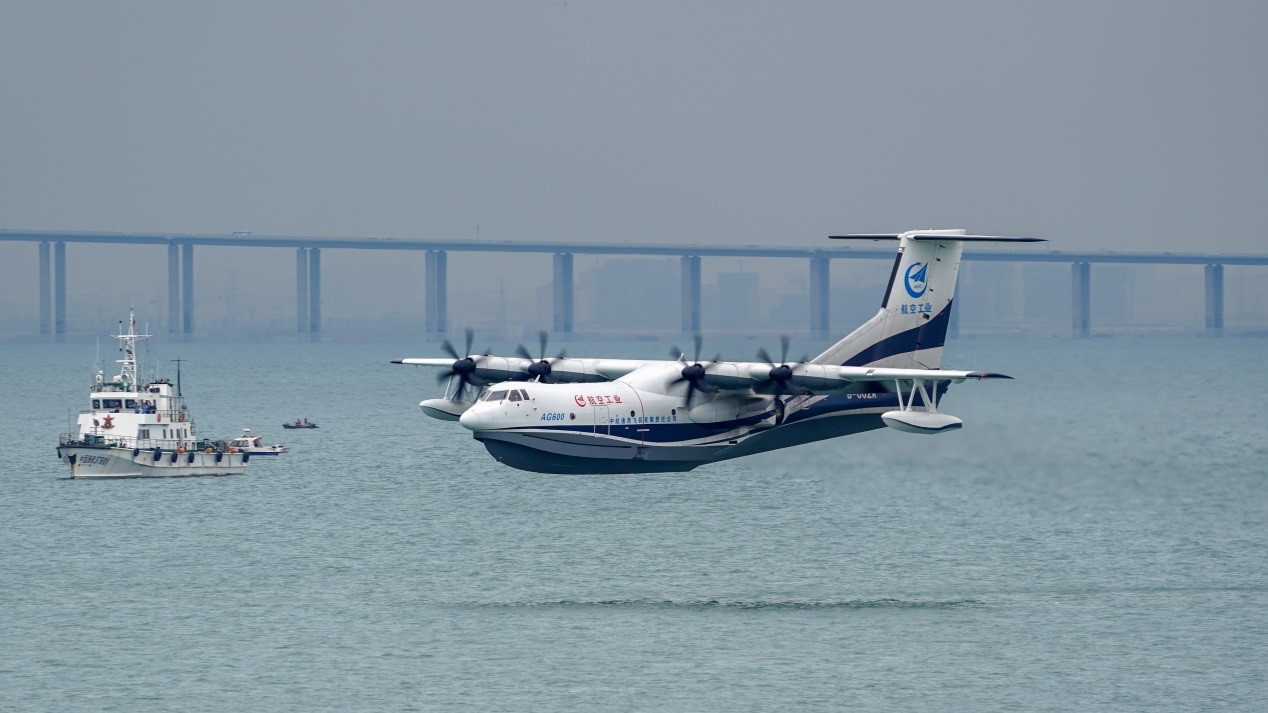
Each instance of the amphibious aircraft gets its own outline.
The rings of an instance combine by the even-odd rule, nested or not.
[[[823,353],[807,361],[788,362],[786,337],[778,362],[762,349],[756,362],[701,360],[699,334],[691,361],[681,351],[674,360],[547,357],[545,333],[536,359],[521,345],[511,357],[472,353],[470,331],[463,356],[447,341],[441,346],[450,358],[403,358],[392,362],[442,368],[439,381],[447,384],[442,397],[421,401],[422,411],[432,417],[461,423],[499,462],[519,469],[547,473],[638,473],[687,471],[708,463],[886,427],[913,434],[937,434],[961,428],[963,421],[940,410],[948,384],[971,380],[1012,378],[995,372],[942,370],[940,366],[963,247],[966,242],[1038,242],[1042,239],[967,234],[966,230],[916,230],[903,233],[832,236],[836,239],[897,240],[897,254],[879,313]]]

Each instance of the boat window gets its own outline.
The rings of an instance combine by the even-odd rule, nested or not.
[[[97,409],[101,408],[101,400],[99,399],[93,399],[92,402],[92,407],[93,409]]]
[[[518,402],[522,400],[519,390],[511,390],[509,395],[508,400],[514,402]]]
[[[484,398],[483,400],[487,402],[500,402],[506,395],[508,391],[505,390],[490,391]]]
[[[108,409],[117,409],[122,407],[122,399],[103,399],[102,404],[103,408]]]
[[[133,409],[137,408],[137,401],[134,399],[126,399],[125,402],[125,407],[129,409]]]

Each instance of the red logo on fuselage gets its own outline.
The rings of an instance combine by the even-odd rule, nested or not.
[[[579,394],[574,396],[574,401],[578,407],[584,407],[586,404],[586,399],[584,395]]]

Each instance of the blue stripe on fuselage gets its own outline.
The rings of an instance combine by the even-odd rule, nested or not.
[[[642,423],[609,424],[605,434],[599,425],[599,435],[608,435],[633,441],[643,441],[662,444],[706,439],[725,441],[736,437],[734,430],[745,425],[737,421],[726,427],[719,424],[701,425],[684,419],[676,422],[650,422],[645,418]],[[865,409],[898,407],[896,394],[886,393],[837,394],[818,397],[813,401],[790,412],[781,425],[795,423],[812,418],[848,413]],[[595,435],[595,425],[559,424],[497,429],[495,431],[529,433],[541,431]],[[738,435],[746,435],[751,431],[747,430]],[[779,427],[774,425],[761,430]]]

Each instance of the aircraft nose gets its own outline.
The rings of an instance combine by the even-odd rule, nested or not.
[[[459,423],[466,428],[473,431],[481,430],[487,422],[487,415],[483,413],[482,409],[474,407],[465,411],[459,418]]]

